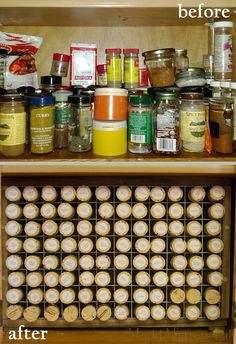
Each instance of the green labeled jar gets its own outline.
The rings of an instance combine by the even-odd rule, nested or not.
[[[128,150],[132,153],[137,153],[141,154],[150,153],[152,150],[152,132],[153,110],[153,98],[146,94],[141,95],[131,95],[129,98],[128,121]]]
[[[54,148],[54,107],[55,99],[54,97],[42,94],[38,94],[40,95],[30,97],[30,149],[32,153],[39,154],[43,154],[52,152]]]
[[[12,157],[18,156],[24,153],[26,138],[26,117],[24,97],[18,94],[8,94],[0,96],[0,151],[2,155]]]

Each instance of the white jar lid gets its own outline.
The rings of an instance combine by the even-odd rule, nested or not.
[[[123,96],[127,97],[128,95],[128,91],[126,89],[114,88],[96,88],[95,92],[95,96],[112,96],[110,95],[117,96]]]
[[[236,88],[236,82],[231,82],[230,84],[230,88],[235,90]]]
[[[118,130],[127,129],[127,121],[101,121],[93,120],[93,129],[96,130],[107,131],[111,131]]]
[[[210,84],[211,87],[220,87],[220,81],[212,80]]]
[[[222,80],[224,81],[220,81],[220,86],[226,88],[230,88],[231,82],[230,81],[226,81]]]
[[[222,27],[232,28],[233,26],[233,22],[229,21],[219,21],[221,22],[217,22],[213,23],[213,28],[224,28]]]

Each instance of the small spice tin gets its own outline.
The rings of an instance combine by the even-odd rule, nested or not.
[[[98,155],[109,156],[113,156],[125,154],[127,151],[127,121],[99,121],[93,120],[93,150],[94,154]]]
[[[53,59],[51,69],[51,75],[56,76],[62,77],[66,77],[68,73],[69,62],[70,60],[70,55],[62,54],[58,53],[54,53],[53,55]]]
[[[120,121],[127,120],[128,98],[128,91],[124,89],[108,88],[100,88],[95,91],[94,114],[94,120],[113,120]]]

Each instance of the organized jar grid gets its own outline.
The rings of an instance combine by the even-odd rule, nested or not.
[[[151,177],[148,185],[143,178],[127,178],[126,182],[112,176],[110,185],[106,185],[104,178],[90,178],[80,177],[80,179],[68,178],[66,184],[59,177],[49,186],[45,179],[39,180],[32,179],[30,184],[23,178],[20,184],[13,177],[3,181],[3,226],[5,230],[3,244],[4,276],[4,289],[3,325],[10,326],[25,322],[30,326],[87,326],[166,326],[197,326],[226,326],[229,318],[230,290],[230,251],[231,191],[230,180],[206,180],[200,184],[187,178],[183,179],[169,178],[167,180]]]

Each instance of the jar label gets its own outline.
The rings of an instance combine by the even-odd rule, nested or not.
[[[124,64],[124,79],[125,83],[133,83],[138,84],[139,80],[139,62],[138,58],[133,58],[135,59],[129,58],[131,59],[127,58],[129,59],[125,59]]]
[[[107,61],[107,77],[108,81],[120,81],[120,83],[122,79],[121,66],[121,58],[108,58]]]
[[[20,113],[14,113],[10,114],[4,113],[0,113],[0,145],[5,146],[12,146],[17,145],[24,144],[26,139],[26,114],[27,113],[24,112]]]
[[[179,149],[179,131],[177,125],[177,121],[175,117],[175,115],[177,116],[177,113],[175,114],[172,114],[167,111],[163,114],[157,114],[157,127],[155,128],[156,132],[154,135],[155,135],[156,139],[156,147],[157,151],[168,152],[177,152]]]
[[[61,103],[60,105],[55,106],[55,124],[58,125],[67,125],[69,124],[70,110],[68,106],[68,104],[64,103],[66,104]]]
[[[215,72],[221,73],[232,72],[233,66],[232,61],[233,57],[232,52],[233,48],[232,47],[232,34],[217,34],[215,35],[214,60],[214,72],[217,73]]]
[[[137,113],[134,112],[129,114],[128,123],[128,140],[131,142],[136,143],[151,144],[152,142],[152,113],[147,112]]]
[[[205,112],[203,111],[195,112],[185,111],[181,111],[180,115],[181,119],[181,124],[180,128],[181,138],[184,141],[188,141],[196,143],[200,143],[205,140],[205,126],[206,128]]]
[[[49,107],[35,108],[31,109],[30,120],[31,150],[34,153],[47,153],[53,151],[53,140],[54,124],[53,107]]]

